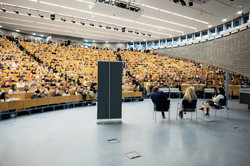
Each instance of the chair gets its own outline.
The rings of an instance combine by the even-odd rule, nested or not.
[[[170,100],[158,100],[154,105],[153,117],[153,121],[154,119],[156,124],[156,112],[168,112],[168,120],[170,124],[170,110],[169,112],[170,104]]]
[[[25,110],[29,112],[29,116],[30,115],[32,110],[36,109],[37,104],[37,100],[35,99],[27,99],[25,100],[24,101],[24,107],[23,105],[24,109]]]
[[[214,110],[215,108],[215,118],[216,116],[217,110],[220,110],[220,118],[222,118],[222,111],[223,109],[226,110],[227,114],[227,118],[229,119],[229,114],[227,109],[226,106],[227,99],[220,99],[219,102],[219,104],[212,107]]]
[[[192,100],[192,101],[190,104],[188,101],[186,102],[182,105],[183,107],[183,112],[191,112],[191,122],[192,120],[192,115],[195,111],[196,113],[196,123],[197,121],[197,111],[196,110],[197,100]],[[177,105],[176,118],[176,122],[178,118],[178,109],[181,104],[179,102]]]

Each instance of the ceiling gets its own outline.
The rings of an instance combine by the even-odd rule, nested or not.
[[[120,42],[143,41],[155,40],[184,35],[192,33],[206,29],[210,26],[216,26],[223,23],[222,19],[232,20],[240,16],[237,12],[242,10],[243,13],[248,13],[250,9],[250,0],[193,0],[194,4],[193,7],[183,6],[179,3],[175,3],[171,0],[132,0],[131,4],[139,6],[143,9],[142,15],[135,17],[131,17],[127,14],[114,15],[113,10],[105,12],[96,7],[94,0],[0,0],[0,4],[5,4],[6,12],[0,11],[0,24],[3,28],[13,30],[20,30],[20,32],[41,34],[45,36],[52,34],[79,37],[91,41],[95,40],[101,42],[107,41],[110,42]],[[50,20],[50,13],[54,13],[56,17],[55,21]],[[121,31],[121,27],[126,27],[126,32]],[[31,13],[31,17],[27,15],[28,8]],[[14,9],[18,10],[19,14],[14,13]],[[39,14],[43,14],[43,18],[39,17]],[[60,20],[65,17],[66,22]],[[106,29],[106,25],[112,28],[110,29]],[[90,26],[90,22],[94,24],[94,26]],[[76,22],[72,24],[71,19]],[[79,23],[84,21],[85,25]],[[128,30],[133,31],[133,33],[129,33]],[[190,0],[184,0],[188,3]],[[118,28],[119,30],[114,30],[114,28]],[[103,25],[100,29],[99,25]],[[118,9],[122,12],[123,9]],[[139,34],[134,33],[139,31]]]

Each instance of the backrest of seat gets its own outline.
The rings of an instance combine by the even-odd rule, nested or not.
[[[221,106],[226,106],[226,100],[227,102],[226,98],[224,99],[220,99],[219,102]]]
[[[192,100],[192,101],[190,104],[187,100],[183,100],[182,104],[184,105],[182,105],[184,109],[195,109],[197,104],[197,100]]]
[[[170,100],[157,100],[155,104],[155,111],[168,111],[170,106]]]
[[[8,109],[8,102],[0,102],[0,111],[7,111]]]

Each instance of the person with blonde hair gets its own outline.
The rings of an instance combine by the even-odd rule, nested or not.
[[[182,102],[181,106],[179,108],[179,116],[182,120],[183,116],[183,112],[186,105],[189,105],[194,101],[198,102],[197,101],[197,96],[195,92],[192,87],[188,87],[185,91],[185,92]]]

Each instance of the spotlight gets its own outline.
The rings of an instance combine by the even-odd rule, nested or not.
[[[175,2],[173,3],[178,3],[180,1],[178,0],[172,0]]]
[[[53,22],[55,19],[55,14],[51,14],[50,17],[50,18]]]
[[[183,5],[181,6],[186,6],[186,2],[184,0],[180,0],[180,3]]]
[[[148,34],[148,36],[151,36],[151,34]]]
[[[101,28],[102,28],[102,25],[97,25]]]
[[[31,16],[31,12],[28,10],[27,12],[28,16]]]
[[[75,23],[75,20],[71,20],[72,23]]]
[[[145,36],[145,33],[141,33],[141,34]]]
[[[81,25],[85,25],[85,23],[83,21],[79,23],[83,24]]]
[[[119,29],[118,28],[114,28],[114,30],[118,31]]]
[[[111,29],[111,27],[107,26],[106,29]]]
[[[66,19],[65,18],[61,18],[61,22],[62,21],[66,22]]]
[[[90,23],[90,26],[94,26],[94,24]]]
[[[38,15],[42,18],[45,17],[41,14]]]
[[[124,27],[121,29],[123,33],[124,31],[125,33],[125,27]]]
[[[190,8],[191,7],[193,6],[193,2],[191,0],[189,3]]]
[[[19,11],[16,9],[13,11],[17,14],[19,14]]]
[[[134,33],[138,35],[139,33],[140,32],[136,32]]]
[[[6,12],[6,9],[4,5],[2,3],[1,8],[1,10],[4,12]]]
[[[129,30],[128,31],[129,33],[133,33],[133,31]]]

